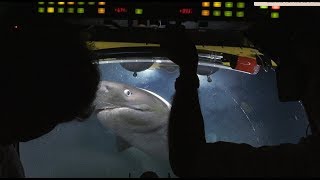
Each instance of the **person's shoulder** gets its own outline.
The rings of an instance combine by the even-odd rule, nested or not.
[[[18,154],[13,146],[14,145],[0,145],[0,177],[3,178],[12,178],[10,177],[18,178],[25,177],[23,167],[19,157]]]

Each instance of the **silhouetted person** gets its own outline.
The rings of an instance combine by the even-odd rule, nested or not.
[[[155,172],[151,171],[146,171],[148,172],[144,172],[140,177],[141,178],[159,178],[159,177]]]
[[[0,136],[0,177],[24,177],[24,172],[18,156],[12,145],[19,142],[25,142],[41,136],[51,131],[60,123],[71,121],[75,119],[81,120],[86,118],[90,115],[93,108],[91,104],[94,99],[100,78],[98,66],[93,60],[93,56],[91,50],[80,37],[80,30],[57,19],[53,18],[43,18],[26,13],[20,13],[16,12],[5,16],[1,16],[0,43],[0,53],[1,103]]]
[[[206,143],[204,125],[198,97],[199,80],[196,73],[197,69],[198,57],[196,48],[194,44],[187,36],[184,32],[183,28],[179,28],[174,31],[172,28],[167,31],[166,39],[162,38],[161,46],[168,51],[168,57],[180,67],[180,76],[176,79],[175,86],[176,91],[171,110],[168,133],[169,137],[169,157],[171,166],[174,173],[180,177],[204,177],[229,176],[320,176],[320,149],[319,126],[315,125],[320,121],[320,102],[318,94],[320,91],[318,70],[319,66],[303,66],[299,68],[312,68],[309,72],[307,69],[299,72],[306,82],[296,82],[300,79],[290,79],[290,76],[297,77],[294,70],[290,72],[290,67],[280,65],[277,71],[278,88],[282,95],[282,99],[285,93],[292,95],[286,100],[301,100],[307,112],[313,135],[304,138],[297,144],[282,144],[274,146],[264,146],[256,148],[250,145],[227,142]],[[307,49],[296,49],[294,45],[290,45],[295,51],[286,51],[288,47],[276,46],[285,52],[280,53],[281,60],[286,61],[293,60],[285,58],[302,58],[305,53]],[[307,54],[308,58],[312,58],[314,65],[320,61],[319,56],[314,56],[319,52],[319,45],[312,49],[313,55]],[[286,92],[281,83],[288,83],[297,88],[304,87],[300,90],[290,89],[298,93]],[[274,45],[277,41],[272,42],[271,38],[265,45]],[[309,65],[312,64],[309,59],[304,58],[300,61],[308,60]],[[291,43],[295,42],[301,48],[300,43],[293,40]]]

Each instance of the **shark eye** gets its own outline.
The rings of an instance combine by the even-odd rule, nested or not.
[[[124,89],[124,94],[128,96],[131,96],[132,94],[132,92],[130,90],[126,89],[125,91]]]

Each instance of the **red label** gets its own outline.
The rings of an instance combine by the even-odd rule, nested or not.
[[[255,69],[257,65],[257,63],[256,59],[245,57],[240,57],[239,55],[237,62],[236,68],[235,69],[246,72],[253,74],[254,74],[256,69]]]

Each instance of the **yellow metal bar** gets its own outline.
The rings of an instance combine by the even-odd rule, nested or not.
[[[208,46],[196,45],[197,50],[203,50],[212,51],[230,54],[244,57],[253,58],[255,59],[257,54],[260,55],[264,55],[257,50],[253,48],[246,48],[221,46]],[[161,45],[157,44],[135,43],[125,42],[111,42],[97,41],[93,41],[95,42],[90,42],[94,44],[94,49],[98,50],[101,49],[115,48],[128,47],[158,47]],[[277,65],[272,59],[272,66],[276,67]]]
[[[159,47],[159,44],[154,44],[138,43],[122,42],[106,42],[96,41],[94,42],[93,43],[94,47],[96,50],[103,49],[115,48],[128,47]]]

